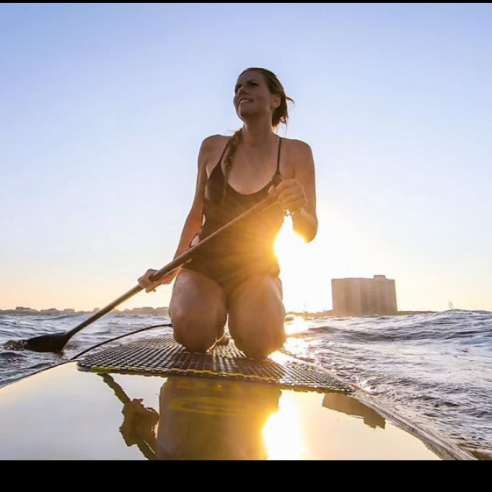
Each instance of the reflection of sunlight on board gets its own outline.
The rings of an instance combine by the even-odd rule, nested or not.
[[[295,460],[302,459],[304,454],[304,447],[301,432],[300,418],[295,404],[283,393],[279,403],[279,411],[270,416],[263,429],[263,437],[269,460]]]

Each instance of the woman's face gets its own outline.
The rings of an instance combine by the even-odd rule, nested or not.
[[[271,94],[265,79],[262,74],[254,71],[247,71],[240,76],[235,86],[234,101],[234,106],[239,117],[243,120],[251,116],[266,114],[271,116],[280,103],[280,96]]]

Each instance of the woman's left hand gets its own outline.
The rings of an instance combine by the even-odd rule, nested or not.
[[[286,179],[277,186],[269,189],[269,194],[278,196],[276,197],[278,202],[286,212],[293,213],[306,206],[307,202],[306,194],[302,185],[297,179]]]

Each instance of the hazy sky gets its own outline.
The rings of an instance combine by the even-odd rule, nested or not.
[[[492,6],[484,4],[340,4],[138,5],[2,4],[0,12],[0,310],[20,306],[89,309],[104,306],[134,286],[137,278],[149,267],[160,268],[172,259],[195,189],[198,150],[202,139],[214,133],[228,134],[241,126],[231,103],[237,75],[246,67],[259,66],[274,70],[295,102],[285,136],[307,141],[315,153],[320,233],[313,243],[284,246],[281,258],[287,309],[331,310],[331,278],[386,276],[395,279],[400,310],[447,309],[450,300],[455,308],[492,310],[492,192]],[[150,294],[140,294],[122,307],[169,305],[171,285]]]

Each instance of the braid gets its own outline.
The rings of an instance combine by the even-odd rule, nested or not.
[[[236,151],[240,141],[242,137],[242,129],[236,131],[231,138],[229,151],[226,157],[225,162],[225,169],[224,184],[222,200],[221,204],[223,205],[225,200],[227,188],[228,178],[233,162]]]

